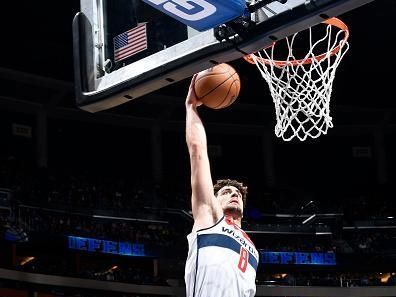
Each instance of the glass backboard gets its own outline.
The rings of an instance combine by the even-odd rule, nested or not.
[[[74,56],[76,99],[77,104],[80,108],[90,112],[96,112],[114,107],[184,79],[215,64],[232,61],[270,45],[274,40],[278,40],[319,23],[328,18],[342,14],[372,1],[372,0],[290,0],[275,1],[267,0],[246,3],[244,14],[227,23],[202,32],[197,31],[140,0],[80,0],[81,12],[76,15],[73,22]],[[164,2],[174,2],[178,5],[185,3],[193,3],[198,0],[168,0]]]

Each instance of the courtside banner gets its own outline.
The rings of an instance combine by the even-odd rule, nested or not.
[[[142,0],[146,3],[187,25],[199,31],[204,31],[217,26],[223,24],[244,14],[246,6],[245,1],[241,0]]]
[[[90,252],[103,253],[120,255],[125,256],[150,256],[145,251],[144,244],[125,242],[118,242],[106,240],[91,238],[87,238],[75,236],[68,236],[68,248],[70,249],[83,251]]]
[[[315,252],[280,252],[264,251],[260,251],[260,262],[266,264],[279,264],[283,265],[285,264],[308,265],[328,265],[332,266],[336,265],[336,254],[333,252],[325,252],[321,253]]]

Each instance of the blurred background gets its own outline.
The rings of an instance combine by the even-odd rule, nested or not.
[[[93,114],[75,108],[71,22],[79,7],[79,0],[46,2],[22,1],[3,4],[3,15],[1,19],[0,104],[0,296],[152,296],[180,294],[176,289],[183,287],[184,263],[187,253],[186,235],[191,231],[189,159],[184,137],[184,102],[189,80],[180,82],[113,109]],[[396,207],[395,203],[396,159],[396,120],[393,49],[389,42],[395,35],[392,19],[396,10],[396,1],[376,1],[339,17],[351,28],[350,49],[338,69],[334,84],[331,107],[334,126],[328,134],[314,140],[285,142],[274,136],[275,114],[268,87],[255,68],[241,60],[230,62],[240,74],[242,87],[240,98],[229,108],[219,111],[199,108],[207,130],[213,179],[228,177],[240,179],[250,187],[243,225],[262,253],[257,278],[257,286],[396,286]],[[144,287],[124,287],[113,284],[142,285]],[[90,284],[86,279],[98,281]]]

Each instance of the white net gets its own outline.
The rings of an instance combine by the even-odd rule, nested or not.
[[[308,38],[301,38],[310,43],[304,47],[310,49],[302,58],[298,58],[301,47],[297,38],[302,32],[297,33],[283,40],[288,53],[286,58],[282,60],[277,60],[276,51],[279,50],[278,42],[269,48],[260,51],[245,58],[256,64],[261,74],[268,84],[276,110],[276,118],[275,135],[288,142],[296,137],[303,142],[307,137],[316,138],[323,134],[327,134],[328,129],[334,126],[330,114],[330,101],[335,73],[338,66],[349,47],[347,40],[348,36],[348,27],[338,19],[333,18],[326,21],[327,25],[324,29],[320,38],[316,38],[311,28],[307,29]]]

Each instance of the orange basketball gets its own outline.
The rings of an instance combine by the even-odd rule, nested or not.
[[[197,98],[206,106],[213,109],[221,109],[230,106],[238,97],[240,89],[240,79],[238,74],[232,66],[222,63],[203,71],[199,72],[196,77],[194,88]]]

